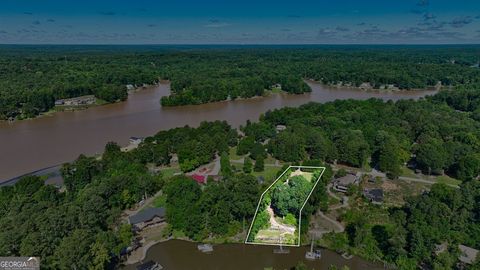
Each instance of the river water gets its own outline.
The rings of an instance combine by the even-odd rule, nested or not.
[[[214,246],[214,251],[210,254],[202,253],[196,249],[198,244],[179,240],[170,240],[152,246],[148,251],[145,261],[149,260],[153,260],[162,265],[165,269],[186,270],[262,270],[266,267],[272,267],[276,270],[282,269],[290,269],[302,261],[306,264],[308,269],[313,269],[318,270],[322,269],[327,270],[330,265],[336,265],[339,269],[346,265],[352,270],[362,270],[366,269],[370,270],[383,269],[383,265],[368,262],[357,257],[347,260],[342,257],[338,254],[328,250],[322,250],[322,259],[314,261],[309,261],[305,259],[305,253],[310,247],[299,247],[297,248],[289,247],[290,253],[285,255],[273,253],[273,249],[279,247],[238,244],[224,244]],[[136,265],[130,265],[123,268],[129,270],[135,269]]]
[[[70,112],[61,112],[31,120],[17,121],[12,123],[0,122],[0,183],[16,176],[73,160],[83,153],[89,155],[102,152],[103,148],[108,141],[116,141],[122,145],[126,145],[130,136],[145,136],[152,135],[158,131],[186,125],[196,126],[202,121],[225,120],[235,127],[244,124],[246,120],[257,120],[260,115],[270,109],[292,106],[298,106],[312,101],[321,102],[326,102],[338,99],[358,99],[379,98],[385,100],[414,99],[435,93],[435,91],[368,92],[354,89],[346,89],[332,88],[316,83],[310,83],[313,92],[300,95],[276,94],[266,97],[188,106],[162,108],[159,102],[160,98],[170,93],[169,84],[163,84],[131,94],[126,102],[94,107],[86,110]]]

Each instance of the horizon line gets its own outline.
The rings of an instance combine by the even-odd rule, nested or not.
[[[476,46],[480,45],[480,41],[479,43],[290,43],[220,43],[0,43],[0,46],[457,46],[461,45]]]

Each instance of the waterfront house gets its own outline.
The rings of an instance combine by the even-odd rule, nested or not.
[[[148,208],[136,214],[129,217],[128,220],[129,224],[131,224],[135,229],[140,230],[144,229],[146,227],[154,225],[162,222],[165,221],[166,212],[165,208],[161,207],[157,208]]]
[[[352,174],[348,174],[344,176],[336,179],[335,178],[333,185],[334,190],[341,192],[346,193],[350,185],[353,185],[358,184],[358,178],[356,175]]]
[[[144,140],[144,138],[140,137],[130,137],[129,141],[132,145],[133,144],[137,145],[143,142]]]
[[[383,194],[383,189],[379,188],[374,188],[370,189],[365,189],[363,193],[363,194],[368,200],[374,204],[382,204],[383,202],[384,195]]]

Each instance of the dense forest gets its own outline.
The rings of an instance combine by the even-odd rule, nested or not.
[[[261,95],[276,86],[289,93],[301,93],[312,91],[302,79],[313,79],[328,84],[342,84],[357,86],[367,82],[375,89],[390,86],[401,89],[423,88],[437,85],[452,86],[479,83],[480,69],[474,66],[479,62],[480,48],[476,46],[324,46],[298,47],[291,46],[255,47],[166,47],[144,46],[81,46],[19,47],[1,46],[0,51],[0,119],[32,117],[53,107],[56,99],[75,97],[90,94],[108,102],[114,102],[128,97],[126,85],[156,84],[161,79],[171,81],[172,96],[162,98],[163,106],[197,104],[239,98],[246,98]]]

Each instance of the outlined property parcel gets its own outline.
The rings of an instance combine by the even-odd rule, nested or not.
[[[274,245],[295,246],[300,246],[300,240],[301,214],[306,203],[310,197],[324,172],[325,167],[305,166],[289,166],[262,194],[258,203],[255,215],[245,241],[246,244]]]

